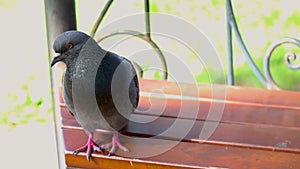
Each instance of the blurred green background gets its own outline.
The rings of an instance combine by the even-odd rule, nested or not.
[[[43,1],[25,0],[0,0],[1,40],[1,65],[0,70],[2,81],[0,92],[1,103],[0,110],[0,130],[4,138],[7,131],[17,131],[26,133],[23,139],[30,133],[36,137],[36,133],[16,128],[20,126],[36,124],[47,124],[48,128],[44,138],[54,142],[54,134],[50,82],[49,61],[47,50],[44,9]],[[299,38],[300,32],[300,14],[299,9],[300,1],[290,0],[255,0],[249,1],[243,0],[239,1],[233,0],[233,5],[239,27],[248,48],[258,67],[262,70],[262,61],[266,50],[272,42],[284,37],[290,37]],[[181,17],[202,31],[209,39],[217,50],[222,60],[225,71],[216,71],[212,67],[209,75],[200,69],[194,76],[197,82],[206,83],[223,83],[220,77],[226,73],[226,17],[224,0],[192,0],[188,1],[180,0],[151,0],[151,11],[165,13]],[[299,48],[292,45],[278,47],[271,59],[271,71],[276,82],[285,90],[300,90],[300,70],[292,71],[285,66],[283,58],[286,51],[294,51],[299,54]],[[104,0],[77,0],[76,5],[79,30],[89,33],[91,28],[104,4]],[[251,71],[245,59],[234,38],[234,60],[236,85],[262,87]],[[105,25],[114,20],[125,16],[143,12],[143,0],[129,0],[125,2],[121,0],[116,0],[103,23]],[[187,54],[186,59],[186,64],[190,64],[194,69],[198,69],[197,65],[192,64],[196,58]],[[151,77],[160,79],[160,74],[156,72]],[[174,51],[179,50],[177,46],[172,46]],[[34,128],[39,131],[39,126]]]
[[[258,0],[246,1],[233,1],[233,8],[239,28],[248,49],[259,69],[263,72],[263,57],[267,49],[271,43],[284,37],[290,37],[299,38],[300,32],[300,13],[298,9],[299,1],[286,0],[262,1]],[[167,1],[152,0],[151,9],[154,12],[164,12],[181,17],[185,19],[203,31],[209,38],[221,56],[225,69],[227,65],[226,56],[227,45],[226,42],[226,23],[225,0],[207,0],[197,1],[195,0],[187,2],[179,0],[165,0]],[[300,48],[295,45],[282,45],[275,50],[271,58],[271,72],[275,81],[282,89],[289,90],[300,90],[299,79],[300,71],[295,71],[288,69],[284,63],[284,56],[286,52],[293,51],[298,55]],[[235,37],[233,37],[234,45],[233,54],[234,52],[235,78],[235,84],[242,86],[263,87],[253,74],[247,63],[245,62],[245,58],[236,41]],[[198,82],[217,83],[222,83],[222,78],[219,78],[220,72],[210,71],[210,76],[205,71],[195,75]],[[138,3],[142,8],[142,2]],[[297,63],[300,60],[298,56]]]

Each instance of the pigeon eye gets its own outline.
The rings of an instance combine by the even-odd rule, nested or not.
[[[73,48],[73,44],[71,43],[70,42],[67,46],[68,49],[72,49]]]

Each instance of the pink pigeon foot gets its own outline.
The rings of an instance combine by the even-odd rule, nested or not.
[[[110,156],[114,154],[116,152],[117,148],[119,148],[123,150],[124,151],[129,152],[129,149],[124,146],[120,143],[118,133],[114,133],[112,139],[111,143],[106,144],[101,146],[101,148],[106,149],[107,149],[111,148],[108,154],[108,156]]]
[[[89,162],[90,160],[91,154],[92,154],[94,150],[96,150],[100,152],[102,152],[102,148],[95,143],[92,139],[93,138],[93,134],[89,134],[88,140],[86,144],[83,146],[77,149],[72,153],[76,155],[80,152],[86,152],[86,157]]]

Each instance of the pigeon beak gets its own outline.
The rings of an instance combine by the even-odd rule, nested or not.
[[[52,59],[51,63],[51,67],[53,67],[55,64],[63,59],[63,57],[61,57],[61,54],[56,54],[56,56]]]

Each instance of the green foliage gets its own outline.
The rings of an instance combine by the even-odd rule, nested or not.
[[[9,105],[6,109],[0,111],[0,126],[8,126],[9,128],[13,128],[19,125],[23,125],[28,123],[31,122],[37,122],[42,123],[46,122],[49,117],[48,117],[52,111],[52,109],[48,107],[47,113],[43,113],[43,108],[45,104],[43,98],[41,97],[35,100],[32,99],[28,85],[24,84],[20,87],[20,91],[15,92],[19,94],[11,93],[7,94],[6,98]]]
[[[224,3],[224,1],[222,0],[211,0],[212,5],[214,6],[223,5]]]
[[[260,87],[264,87],[259,81],[249,66],[248,63],[244,63],[242,66],[238,67],[234,70],[234,79],[235,85],[242,86],[249,86]],[[262,65],[262,61],[261,59],[257,62],[255,63],[258,65]],[[259,66],[261,73],[262,71],[261,66]]]
[[[151,9],[151,12],[159,12],[158,7],[156,3],[151,3],[149,8]]]
[[[299,91],[300,89],[300,70],[292,70],[287,67],[285,63],[285,56],[287,52],[291,52],[296,54],[299,53],[299,49],[296,48],[298,47],[290,48],[286,48],[285,46],[281,46],[277,48],[276,48],[272,54],[271,56],[270,63],[270,71],[274,81],[280,86],[280,88],[287,90],[292,90]],[[252,72],[248,64],[244,63],[243,65],[235,69],[235,83],[236,85],[245,86],[264,87],[263,86]],[[260,57],[260,58],[256,60],[256,65],[257,64],[260,70],[260,71],[264,73],[262,69],[263,61],[263,57]],[[292,64],[298,64],[293,62]]]
[[[212,69],[208,69],[207,71],[203,71],[202,73],[195,75],[196,82],[201,83],[212,83],[221,84],[225,84],[226,82],[224,78],[225,77],[224,72],[216,71]]]
[[[300,17],[300,12],[295,10],[296,11],[293,11],[291,15],[287,18],[285,23],[284,25],[288,28],[292,26],[300,26],[300,21],[299,23]]]
[[[164,79],[162,77],[162,73],[158,71],[155,71],[153,75],[153,79],[158,80]]]
[[[265,27],[269,27],[274,26],[274,21],[275,23],[278,18],[279,18],[280,12],[279,10],[275,10],[271,12],[270,16],[263,16],[263,19]]]
[[[268,46],[272,42],[281,38],[289,36],[294,37],[299,39],[300,31],[300,13],[298,7],[298,1],[274,0],[268,0],[264,1],[256,0],[251,1],[232,1],[234,13],[241,33],[248,49],[260,71],[264,74],[262,69],[263,65],[263,57]],[[205,33],[214,44],[216,48],[222,55],[224,60],[221,62],[226,63],[226,28],[225,23],[226,21],[225,0],[205,0],[201,1],[193,0],[189,1],[175,0],[169,0],[163,1],[153,0],[151,3],[151,11],[167,13],[172,14],[185,19],[199,28],[209,28]],[[282,89],[293,90],[300,90],[300,76],[299,71],[290,70],[284,63],[284,56],[286,52],[293,51],[299,55],[299,48],[296,47],[292,49],[277,48],[271,58],[271,73],[274,79]],[[235,60],[234,76],[236,85],[250,86],[255,87],[263,87],[252,72],[247,62],[240,63],[245,58],[239,47],[233,49]],[[220,75],[224,72],[214,72],[212,68],[208,68],[208,71],[204,71],[194,76],[198,82],[213,83],[224,83]],[[294,64],[299,64],[299,58]]]

